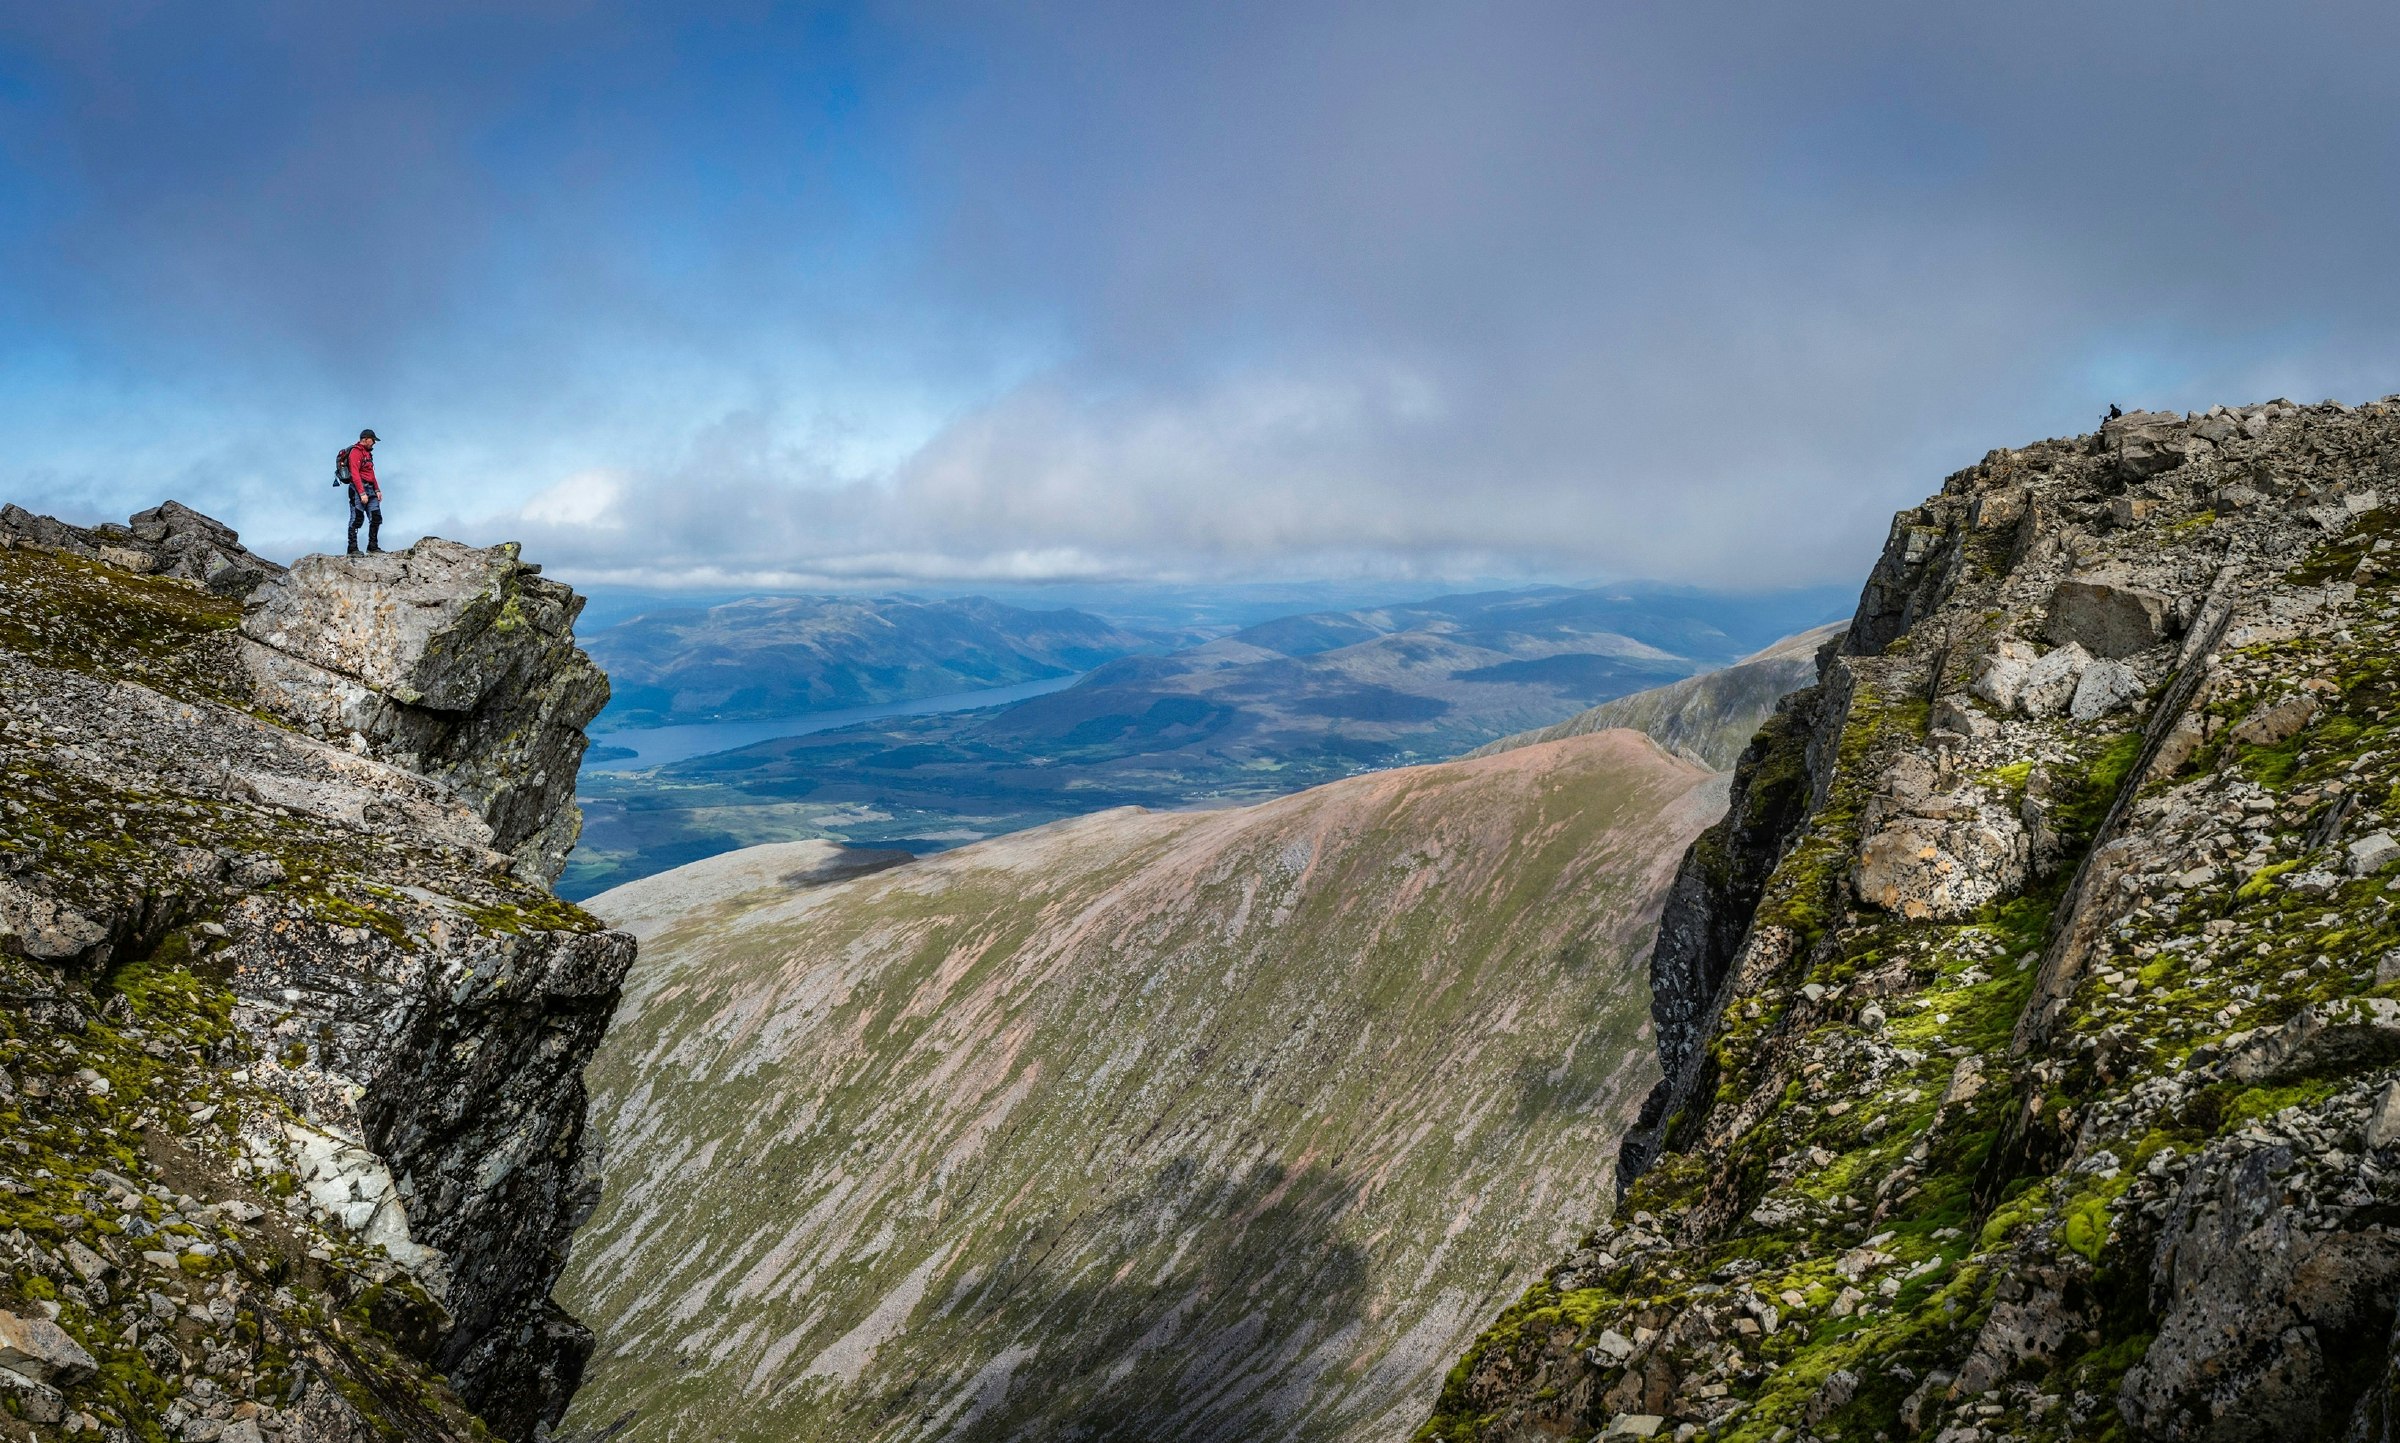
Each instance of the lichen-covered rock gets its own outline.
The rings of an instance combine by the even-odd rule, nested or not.
[[[89,1353],[54,1323],[42,1317],[25,1317],[0,1309],[0,1369],[37,1383],[60,1381],[71,1383],[90,1376],[99,1366]]]
[[[2023,886],[2029,858],[2028,837],[2021,821],[2001,811],[1984,810],[1971,817],[1953,820],[1909,816],[1889,823],[1862,842],[1852,881],[1861,901],[1914,920],[1953,920],[1969,916],[1986,904]]]
[[[571,1229],[590,1207],[580,1071],[611,1012],[633,943],[555,899],[499,841],[483,806],[459,787],[262,717],[235,652],[241,604],[200,582],[89,557],[45,526],[21,524],[0,557],[0,996],[0,1286],[42,1304],[99,1369],[91,1378],[50,1377],[61,1411],[144,1436],[329,1440],[526,1438],[562,1413],[591,1341],[549,1298]],[[216,534],[168,515],[166,537]],[[510,681],[541,692],[545,678],[520,669]]]
[[[514,544],[481,549],[429,537],[401,552],[352,557],[309,556],[251,597],[242,622],[242,657],[262,704],[309,732],[449,783],[484,815],[498,845],[544,884],[554,882],[581,827],[572,792],[586,741],[583,729],[608,699],[606,678],[575,645],[571,629],[582,599],[520,560]]]
[[[2084,668],[2078,680],[2067,710],[2074,720],[2088,722],[2113,714],[2141,696],[2145,689],[2139,674],[2131,667],[2119,661],[2100,661]]]
[[[2392,1438],[2400,1422],[2400,922],[2387,871],[2400,857],[2400,577],[2400,527],[2380,497],[2400,433],[2398,399],[2355,408],[2272,403],[2189,418],[2134,416],[2102,435],[1994,452],[1899,520],[1817,696],[1823,719],[1805,756],[1806,813],[1738,886],[1755,904],[1714,924],[1741,939],[1680,1049],[1688,1082],[1656,1120],[1618,1217],[1527,1291],[1464,1357],[1420,1436],[1453,1442],[1588,1437],[1637,1408],[1686,1439],[1912,1438],[1965,1440]],[[2023,822],[2029,851],[1957,841],[1995,809]],[[2074,683],[2058,701],[2025,698],[2036,667],[2063,653]]]

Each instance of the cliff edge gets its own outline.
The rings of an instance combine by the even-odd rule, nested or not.
[[[0,1017],[0,1407],[37,1435],[246,1443],[538,1436],[564,1412],[591,1340],[550,1298],[571,1231],[597,1197],[583,1152],[582,1067],[608,1021],[635,945],[547,890],[574,836],[573,772],[606,682],[571,641],[578,599],[503,547],[479,550],[433,539],[388,557],[304,559],[289,570],[247,553],[231,530],[171,502],[118,527],[80,529],[12,508],[0,513],[0,982],[12,1005]]]
[[[2400,841],[2393,566],[2400,403],[2269,404],[2190,416],[2136,412],[2089,436],[1994,452],[1898,519],[1841,644],[1744,755],[1728,820],[1696,842],[1680,870],[1651,963],[1662,1080],[1621,1157],[1618,1216],[1526,1293],[1453,1369],[1426,1439],[1579,1437],[2265,1440],[2390,1437],[2400,1393]]]

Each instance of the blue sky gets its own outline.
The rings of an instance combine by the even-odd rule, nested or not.
[[[1855,578],[1889,517],[1990,447],[2085,429],[2108,402],[2188,408],[2268,397],[2368,399],[2400,388],[2392,12],[2372,5],[1624,6],[1592,3],[685,5],[625,3],[42,5],[0,0],[0,496],[88,522],[175,496],[228,518],[271,554],[324,547],[338,535],[329,453],[362,424],[382,432],[394,530],[524,541],[559,573],[593,583],[713,587],[1299,577],[1638,577],[1742,586]]]

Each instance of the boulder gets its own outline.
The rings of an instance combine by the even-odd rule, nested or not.
[[[2030,842],[2020,820],[1993,809],[1983,809],[1968,821],[1906,817],[1890,822],[1863,840],[1852,873],[1853,889],[1862,902],[1913,920],[1956,920],[1970,915],[1989,902],[2020,890],[2026,882]]]
[[[2031,645],[2012,639],[2000,639],[1979,662],[1977,677],[1971,688],[1973,693],[2005,711],[2014,709],[2029,669],[2040,654]]]
[[[2319,701],[2312,695],[2303,693],[2265,707],[2255,709],[2230,731],[2232,739],[2245,745],[2268,746],[2282,742],[2299,733],[2316,717]]]
[[[2400,1081],[2388,1085],[2378,1099],[2370,1113],[2365,1133],[2366,1146],[2371,1150],[2378,1151],[2388,1148],[2400,1140]]]
[[[2176,629],[2176,609],[2172,598],[2115,576],[2098,574],[2068,578],[2057,587],[2049,606],[2046,634],[2054,643],[2079,645],[2093,656],[2116,659],[2140,653],[2169,639]]]
[[[283,568],[246,550],[234,528],[172,500],[130,517],[127,530],[153,558],[155,569],[162,575],[192,581],[222,595],[245,596],[269,578],[281,574]]]
[[[429,537],[402,552],[357,557],[307,556],[251,598],[242,623],[242,655],[254,692],[265,707],[306,731],[450,784],[485,816],[498,849],[516,856],[522,872],[554,882],[581,827],[572,792],[586,741],[583,729],[608,698],[607,679],[573,641],[572,628],[583,598],[519,560],[514,544],[481,549]]]
[[[2056,716],[2067,709],[2092,658],[2083,647],[2071,642],[2047,653],[2028,667],[2017,697],[2017,707],[2028,716],[2038,718]]]
[[[58,1325],[40,1317],[25,1317],[0,1309],[0,1368],[35,1382],[77,1382],[97,1370],[94,1358]]]
[[[148,551],[112,545],[103,545],[98,548],[98,558],[103,564],[139,574],[153,572],[156,568],[156,560]]]
[[[2184,463],[2191,431],[2182,416],[2169,412],[2134,411],[2104,423],[2101,434],[2103,448],[2111,458],[2120,477],[2139,480],[2174,468]]]
[[[2144,689],[2133,669],[2122,662],[2105,660],[2092,663],[2084,669],[2077,683],[2068,707],[2069,714],[2076,720],[2089,721],[2111,714],[2140,696]]]
[[[1936,699],[1932,707],[1929,722],[1931,730],[1976,739],[1987,739],[1997,735],[2000,729],[1997,721],[1960,696],[1950,695]]]
[[[2400,1059],[2400,1000],[2369,996],[2306,1004],[2282,1026],[2253,1033],[2231,1050],[2224,1063],[2226,1077],[2250,1085],[2337,1068],[2360,1067]]]
[[[2120,496],[2111,501],[2111,518],[2118,527],[2134,526],[2150,519],[2158,511],[2159,503],[2153,498],[2129,496]]]
[[[2400,860],[2400,845],[2389,832],[2380,830],[2351,842],[2346,846],[2348,868],[2353,875],[2364,876],[2380,870],[2395,860]]]

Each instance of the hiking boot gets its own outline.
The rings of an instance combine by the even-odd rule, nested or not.
[[[347,555],[353,557],[362,555],[360,548],[353,544],[347,548]]]
[[[382,554],[385,550],[380,545],[371,542],[366,549],[369,554]]]

